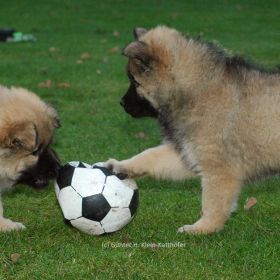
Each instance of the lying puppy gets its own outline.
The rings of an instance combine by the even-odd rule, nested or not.
[[[244,182],[253,178],[279,173],[280,163],[280,72],[267,71],[251,65],[238,56],[230,56],[223,50],[213,45],[185,37],[176,30],[161,26],[148,31],[142,28],[135,29],[135,40],[124,49],[123,54],[128,57],[128,76],[131,83],[128,91],[121,102],[125,110],[134,117],[150,116],[156,118],[164,136],[165,144],[145,151],[127,160],[120,161],[110,160],[105,164],[116,173],[124,173],[131,177],[147,175],[159,178],[185,179],[197,176],[202,177],[202,217],[192,225],[183,225],[178,232],[195,233],[210,233],[221,230],[237,204],[238,197]]]
[[[49,180],[56,177],[60,166],[60,162],[58,157],[54,151],[50,147],[52,141],[54,130],[60,126],[58,115],[54,108],[42,101],[38,96],[24,89],[15,87],[9,88],[0,85],[0,193],[19,183],[26,184],[40,189],[48,185]],[[0,196],[0,231],[6,231],[24,229],[24,225],[10,220],[3,217],[3,209]]]

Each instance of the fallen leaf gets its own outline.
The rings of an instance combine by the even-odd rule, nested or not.
[[[142,139],[146,137],[145,133],[143,132],[137,132],[135,135],[136,138]]]
[[[46,80],[46,81],[39,83],[38,86],[40,88],[51,88],[52,84],[52,81],[50,80]]]
[[[56,52],[60,49],[54,47],[50,47],[49,50],[49,52]]]
[[[83,62],[83,60],[79,59],[75,62],[78,64],[82,64]]]
[[[121,36],[120,35],[119,31],[115,30],[113,33],[113,36],[117,37]]]
[[[101,74],[101,70],[97,69],[96,72],[99,76]]]
[[[21,256],[21,255],[17,253],[13,253],[13,255],[12,253],[10,257],[11,259],[11,260],[14,264],[18,262],[18,261]]]
[[[91,59],[92,55],[90,53],[86,52],[84,54],[83,52],[80,56],[80,59],[85,60]]]
[[[63,62],[64,61],[64,57],[60,56],[62,57],[58,57],[57,60],[59,62]]]
[[[100,40],[101,43],[105,43],[109,40],[103,38],[103,39]]]
[[[252,198],[248,198],[246,201],[246,204],[244,206],[244,210],[246,211],[250,211],[253,206],[257,203],[257,199],[254,197],[250,197]]]
[[[120,51],[120,47],[118,46],[114,46],[116,47],[113,47],[110,49],[109,50],[110,53],[119,53]]]
[[[107,57],[104,57],[102,60],[103,63],[108,63],[108,61],[109,61]]]
[[[70,88],[71,87],[70,83],[66,82],[61,82],[57,84],[57,87],[60,88]]]

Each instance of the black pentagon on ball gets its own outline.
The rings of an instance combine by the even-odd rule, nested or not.
[[[84,164],[83,162],[79,162],[78,166],[77,167],[83,168],[87,168]]]
[[[75,167],[69,164],[67,164],[60,168],[59,173],[57,179],[57,183],[60,189],[71,185],[72,178],[75,170]]]
[[[131,215],[131,216],[135,216],[133,215],[135,214],[139,204],[139,194],[138,190],[134,190],[134,191],[129,207]]]
[[[110,170],[105,167],[99,166],[93,166],[93,169],[97,169],[101,170],[104,174],[106,176],[110,176],[114,175]]]
[[[82,200],[82,216],[88,219],[99,222],[108,214],[111,208],[108,202],[102,194],[91,195],[93,196],[84,197]]]

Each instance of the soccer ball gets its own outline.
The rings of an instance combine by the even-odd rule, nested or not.
[[[55,190],[57,198],[65,219],[70,224],[83,232],[90,234],[97,235],[114,232],[121,229],[131,221],[135,215],[138,204],[138,190],[135,181],[127,179],[122,181],[101,164],[90,166],[92,165],[77,161],[72,161],[62,167],[55,183]]]

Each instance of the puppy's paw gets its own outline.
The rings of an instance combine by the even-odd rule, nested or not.
[[[213,224],[205,222],[205,221],[200,220],[195,223],[196,224],[190,225],[184,225],[178,229],[179,234],[180,233],[195,234],[209,234],[214,233],[220,231],[223,227],[223,225],[216,225],[216,226]]]
[[[6,232],[5,231],[22,230],[27,228],[21,223],[17,222],[13,222],[12,220],[4,218],[0,218],[0,231]]]
[[[103,166],[110,170],[113,173],[121,179],[125,179],[129,177],[129,173],[127,169],[126,169],[124,164],[120,161],[113,159],[109,159],[109,160],[103,163]]]
[[[177,232],[180,233],[196,234],[202,234],[202,232],[199,232],[197,228],[193,225],[183,225],[183,226],[179,228]]]

